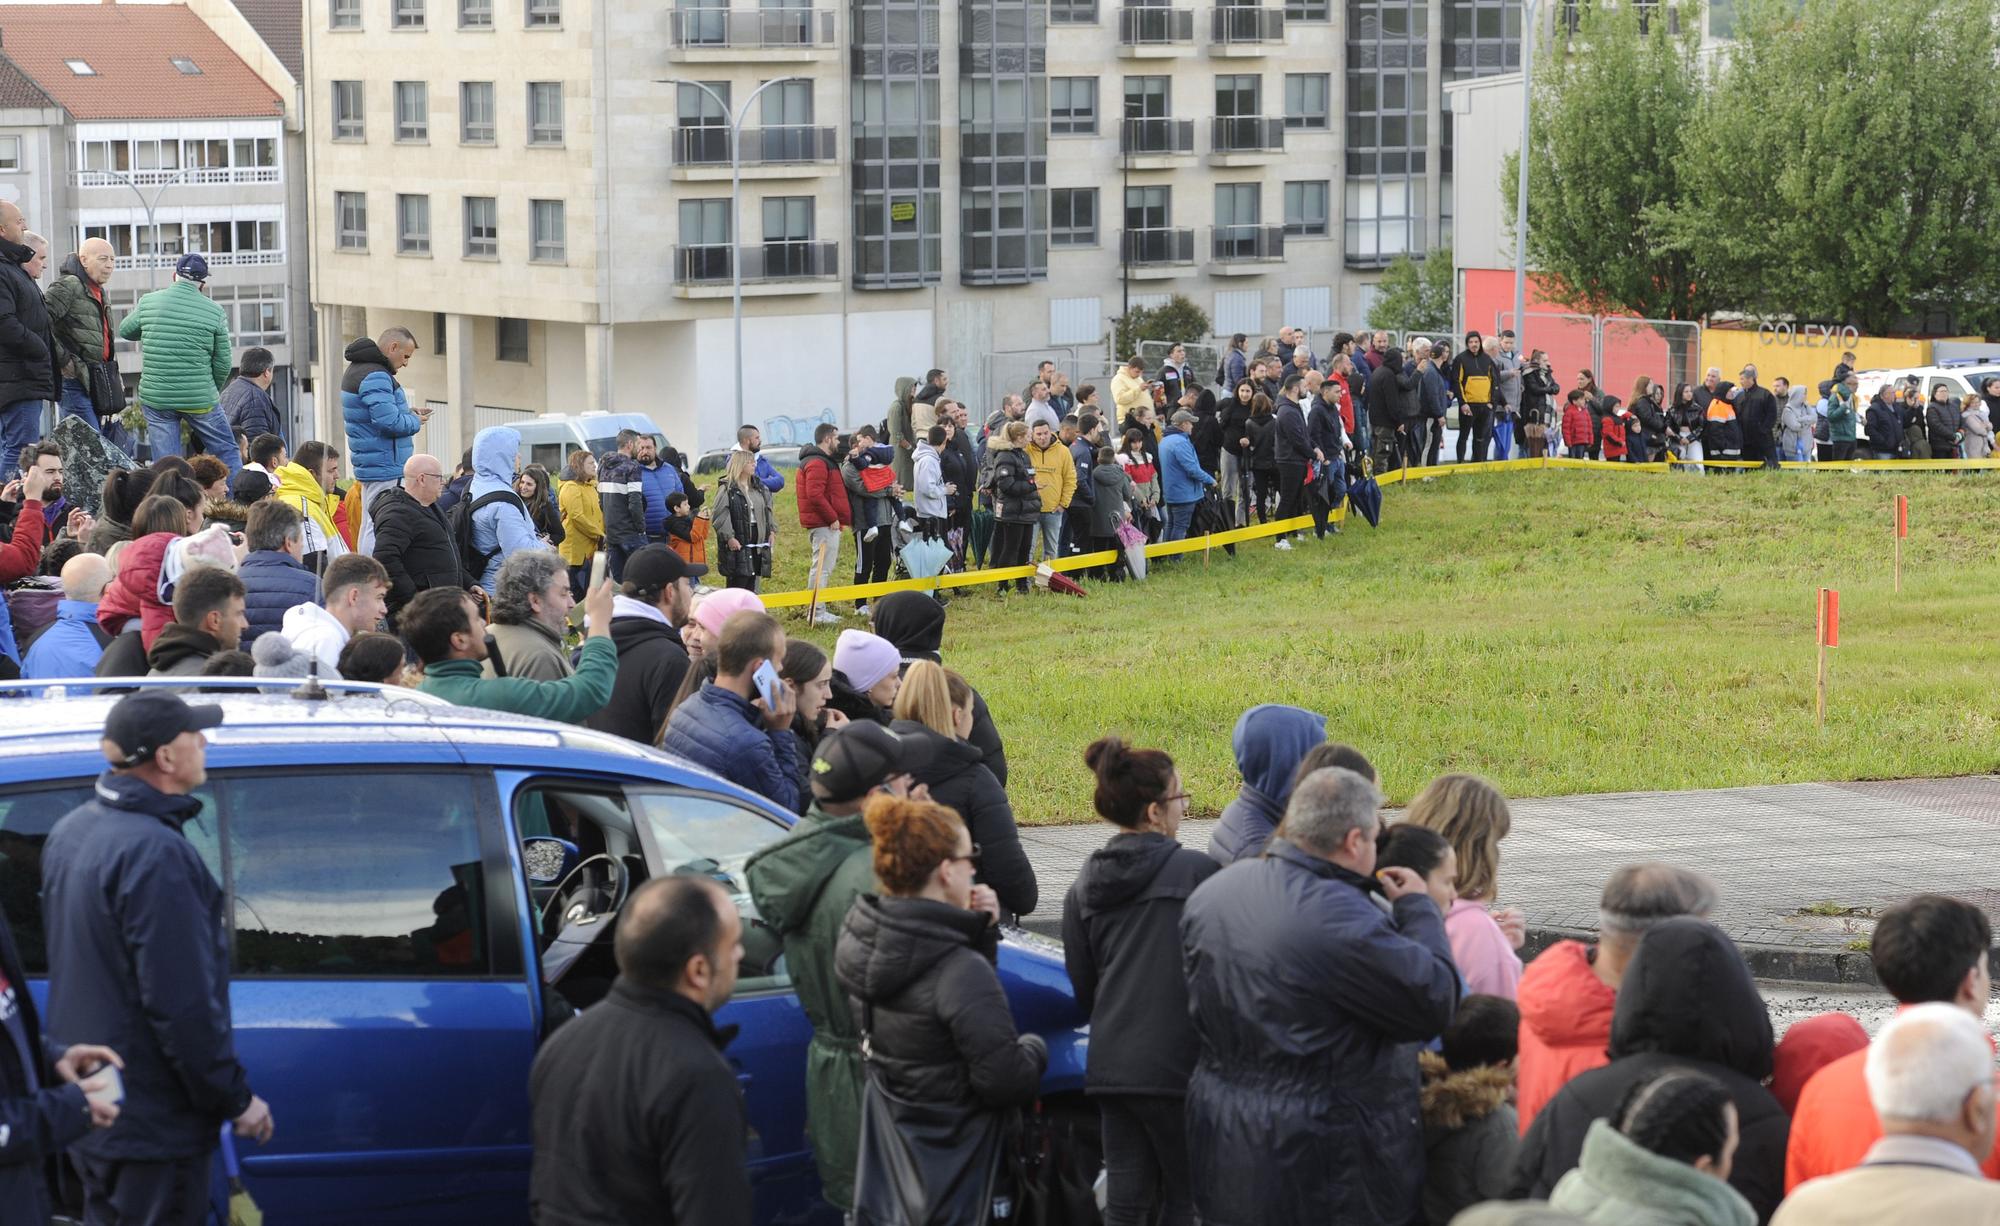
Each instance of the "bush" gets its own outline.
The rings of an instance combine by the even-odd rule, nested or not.
[[[1117,322],[1112,360],[1121,361],[1135,353],[1143,341],[1181,342],[1196,345],[1204,344],[1211,335],[1211,320],[1190,298],[1176,293],[1163,305],[1155,308],[1137,307]]]

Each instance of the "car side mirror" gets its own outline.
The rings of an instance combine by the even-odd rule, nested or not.
[[[579,861],[580,851],[576,844],[558,837],[537,835],[524,837],[521,841],[522,858],[529,883],[536,886],[551,886],[560,882]]]

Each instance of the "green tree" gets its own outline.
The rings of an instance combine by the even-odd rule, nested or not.
[[[1683,135],[1703,96],[1703,72],[1698,58],[1700,13],[1692,4],[1680,9],[1678,23],[1647,19],[1655,5],[1578,5],[1575,35],[1559,32],[1537,46],[1530,164],[1528,264],[1540,274],[1554,298],[1581,312],[1630,312],[1651,318],[1692,319],[1730,301],[1696,274],[1690,253],[1662,245],[1653,211],[1709,198],[1715,185],[1697,180],[1682,163]],[[1518,155],[1509,155],[1503,175],[1503,201],[1510,232],[1517,205]]]
[[[1421,332],[1449,332],[1453,326],[1454,290],[1454,260],[1451,248],[1446,246],[1434,250],[1420,261],[1401,254],[1386,268],[1367,318],[1369,328],[1393,330],[1400,333]]]
[[[1117,324],[1115,335],[1115,356],[1120,361],[1138,351],[1140,344],[1145,341],[1204,343],[1211,334],[1211,318],[1185,295],[1175,294],[1166,303],[1156,307],[1134,307]]]
[[[2000,181],[1990,144],[2000,125],[2000,91],[1993,88],[2000,33],[1990,0],[1739,0],[1736,29],[1738,40],[1687,129],[1678,168],[1698,189],[1649,210],[1648,225],[1665,247],[1686,256],[1699,276],[1726,294],[1725,306],[1857,326],[1870,333],[1916,328],[2000,329]]]

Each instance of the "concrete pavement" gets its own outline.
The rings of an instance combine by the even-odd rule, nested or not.
[[[1716,878],[1722,898],[1714,919],[1742,948],[1758,978],[1825,984],[1874,984],[1866,944],[1878,910],[1915,892],[1942,892],[1976,903],[2000,926],[2000,775],[1952,779],[1768,786],[1705,791],[1608,794],[1514,801],[1512,833],[1501,845],[1500,900],[1528,914],[1531,953],[1553,940],[1595,933],[1597,896],[1608,873],[1624,863],[1655,858],[1699,869]],[[1086,856],[1110,837],[1111,827],[1099,825],[1023,828],[1022,838],[1041,882],[1042,909],[1025,921],[1032,930],[1059,936],[1062,899]],[[1213,821],[1188,822],[1180,838],[1189,847],[1205,848]]]

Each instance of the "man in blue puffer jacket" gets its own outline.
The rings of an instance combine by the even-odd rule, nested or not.
[[[1232,736],[1232,749],[1243,782],[1239,795],[1226,806],[1209,842],[1208,854],[1223,865],[1260,855],[1281,819],[1299,763],[1308,751],[1325,740],[1325,716],[1298,707],[1276,704],[1260,704],[1247,709],[1238,720]]]
[[[514,490],[520,443],[519,431],[509,427],[489,427],[476,434],[472,449],[474,476],[467,494],[473,505],[471,526],[473,547],[488,559],[479,582],[490,596],[496,591],[499,570],[507,557],[520,550],[543,548],[524,503]],[[504,495],[479,506],[481,500],[491,494]]]
[[[634,449],[645,506],[645,531],[652,543],[666,543],[665,523],[669,498],[672,494],[684,492],[676,468],[663,462],[659,455],[656,441],[651,435],[639,434],[634,441]]]
[[[412,410],[395,376],[408,362],[417,348],[413,333],[399,326],[386,329],[378,339],[361,338],[349,344],[345,351],[348,365],[342,377],[341,400],[350,459],[356,480],[361,481],[363,516],[356,552],[370,553],[373,546],[373,522],[367,511],[380,491],[400,481],[405,462],[414,454],[413,437],[421,431],[431,412],[427,406]]]
[[[788,811],[797,811],[796,738],[789,729],[796,705],[786,684],[777,685],[777,706],[768,706],[759,694],[752,674],[767,660],[775,665],[784,659],[786,643],[783,627],[767,614],[745,611],[725,621],[716,651],[718,670],[716,678],[676,708],[660,747],[767,798]]]

